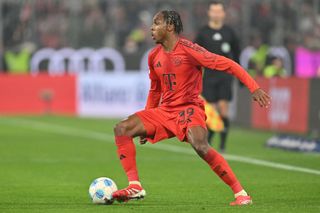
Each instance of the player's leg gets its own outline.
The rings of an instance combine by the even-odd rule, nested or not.
[[[133,137],[146,135],[146,131],[142,122],[137,115],[131,115],[126,119],[118,123],[114,128],[115,141],[116,141],[118,157],[119,157],[121,164],[127,176],[129,182],[129,186],[125,189],[119,190],[113,193],[113,198],[119,201],[126,201],[130,199],[139,199],[144,197],[146,193],[141,186],[139,179],[138,172],[136,164],[136,151],[135,146],[133,142]]]
[[[247,195],[247,194],[243,188],[230,167],[225,159],[207,143],[207,130],[200,126],[189,127],[187,135],[188,140],[197,153],[202,159],[206,161],[211,168],[232,190],[235,196],[236,201],[231,203],[231,205],[242,205],[251,203],[251,197]]]
[[[116,124],[114,128],[115,141],[116,141],[118,156],[125,171],[127,175],[129,183],[132,182],[139,182],[138,173],[136,167],[136,159],[135,161],[136,153],[135,146],[133,142],[133,137],[147,134],[143,124],[140,119],[137,115],[130,115],[127,119],[123,120]]]

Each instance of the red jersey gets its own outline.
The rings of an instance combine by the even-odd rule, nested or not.
[[[173,49],[169,52],[164,50],[162,46],[158,45],[150,52],[148,60],[149,68],[149,76],[151,83],[146,109],[153,108],[160,106],[166,108],[175,107],[188,104],[203,105],[203,101],[199,97],[202,90],[202,67],[206,67],[213,70],[217,70],[226,72],[235,76],[252,92],[259,88],[257,84],[243,68],[235,62],[227,58],[210,52],[198,45],[186,39],[180,38]]]

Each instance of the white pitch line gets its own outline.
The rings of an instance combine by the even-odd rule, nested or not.
[[[0,117],[0,124],[15,126],[19,126],[25,128],[39,130],[52,133],[59,134],[76,137],[80,137],[90,139],[94,139],[100,141],[106,142],[113,143],[114,139],[113,135],[109,134],[103,133],[77,128],[67,126],[48,123],[44,122],[34,121],[26,119],[8,118]],[[235,155],[225,154],[223,155],[228,161],[233,161],[262,166],[284,170],[293,171],[312,174],[316,175],[320,175],[320,170],[318,170],[279,163],[269,161],[246,157]],[[148,144],[142,147],[148,148],[179,153],[195,155],[195,153],[192,149],[173,145],[165,144],[159,144],[154,145]]]

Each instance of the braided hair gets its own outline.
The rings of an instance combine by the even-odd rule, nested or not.
[[[183,26],[179,13],[175,11],[164,10],[160,12],[162,14],[164,19],[167,24],[171,24],[174,25],[174,29],[175,33],[180,34],[183,30]]]

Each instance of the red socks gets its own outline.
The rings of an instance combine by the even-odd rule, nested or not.
[[[211,168],[227,185],[229,185],[235,194],[239,192],[243,189],[240,183],[237,179],[235,175],[225,159],[216,151],[212,148],[211,147],[206,155],[205,155],[203,159],[208,163]]]
[[[136,165],[136,151],[135,146],[131,137],[125,136],[116,136],[115,138],[118,149],[118,156],[125,171],[129,181],[139,181],[138,173]],[[203,158],[209,165],[214,172],[232,189],[235,194],[239,192],[243,189],[241,185],[225,159],[217,152],[214,149],[210,148],[207,154]]]
[[[131,137],[125,136],[115,136],[115,138],[116,144],[118,148],[117,152],[123,168],[126,173],[129,182],[132,181],[139,181],[138,173],[136,165],[136,151],[135,146]]]

